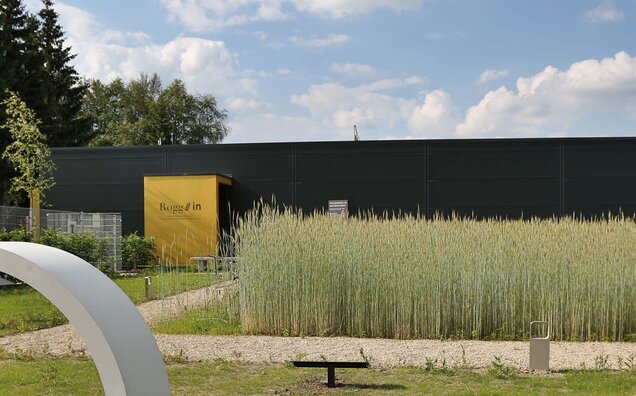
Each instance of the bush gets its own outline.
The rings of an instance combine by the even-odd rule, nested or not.
[[[96,265],[104,259],[105,255],[105,246],[92,234],[72,233],[66,235],[66,251]]]
[[[66,249],[66,241],[65,234],[61,230],[57,229],[41,229],[40,243],[49,246],[57,248],[64,250]]]
[[[107,251],[106,244],[109,242],[97,238],[96,236],[91,234],[75,233],[68,234],[59,229],[46,229],[42,228],[39,243],[66,251],[96,266],[109,276],[114,275],[113,264],[105,262]],[[31,235],[22,228],[9,231],[4,229],[0,230],[0,241],[20,241],[31,242]]]
[[[23,228],[20,228],[9,231],[5,229],[0,230],[0,241],[14,241],[31,242],[31,235]]]
[[[122,238],[122,267],[125,269],[136,269],[139,267],[145,267],[149,265],[154,261],[157,260],[155,252],[155,238],[139,236],[136,232],[134,232]]]
[[[67,234],[58,229],[43,229],[40,238],[40,243],[49,246],[64,250],[85,260],[95,265],[102,263],[105,259],[106,255],[106,250],[105,241],[97,239],[95,235],[89,234],[75,233]]]

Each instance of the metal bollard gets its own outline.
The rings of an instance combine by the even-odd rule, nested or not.
[[[151,300],[153,297],[152,282],[151,277],[148,276],[144,278],[145,280],[145,295],[147,300]]]
[[[549,371],[550,338],[550,330],[548,322],[544,321],[532,321],[530,324],[530,340],[529,363],[529,370]],[[533,325],[538,325],[540,324],[545,324],[547,328],[547,333],[545,337],[533,337]]]

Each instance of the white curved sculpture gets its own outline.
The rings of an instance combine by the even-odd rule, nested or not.
[[[168,396],[170,392],[168,380],[162,357],[152,333],[134,305],[119,287],[93,266],[76,256],[58,249],[34,243],[18,242],[0,242],[0,271],[19,279],[31,286],[47,298],[65,315],[80,334],[94,360],[107,396],[129,395]]]

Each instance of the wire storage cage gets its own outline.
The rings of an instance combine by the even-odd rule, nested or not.
[[[105,249],[104,262],[96,263],[91,263],[95,265],[99,264],[104,265],[112,264],[115,271],[122,271],[122,227],[122,218],[120,213],[51,212],[43,214],[46,220],[42,225],[49,229],[53,228],[58,229],[65,233],[76,233],[91,234],[95,236]]]

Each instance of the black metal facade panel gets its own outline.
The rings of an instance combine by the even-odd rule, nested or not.
[[[518,206],[463,206],[453,205],[440,207],[432,206],[430,209],[431,216],[437,216],[450,217],[455,216],[481,219],[488,218],[513,219],[550,218],[557,215],[558,209],[553,206],[530,205]]]
[[[270,203],[274,202],[280,206],[294,206],[293,193],[293,182],[256,182],[250,181],[244,182],[234,181],[229,193],[232,209],[240,213],[248,210],[253,207],[253,203],[262,199],[264,203]]]
[[[56,185],[46,196],[55,209],[93,211],[118,211],[124,214],[124,231],[143,230],[143,174],[221,173],[232,176],[233,182],[228,194],[231,207],[239,213],[250,209],[256,199],[270,202],[273,195],[279,204],[298,207],[306,211],[325,208],[330,199],[348,199],[351,214],[360,211],[418,213],[432,215],[436,213],[511,218],[547,217],[574,213],[590,217],[621,209],[627,215],[636,214],[636,138],[580,138],[574,139],[494,139],[476,140],[337,142],[249,144],[107,148],[53,149],[53,158],[57,165]]]
[[[56,184],[63,185],[117,184],[139,184],[139,178],[148,173],[165,173],[165,154],[159,150],[152,151],[140,149],[100,150],[81,149],[76,152],[68,151],[56,152],[54,158],[57,169],[55,175]]]
[[[372,209],[377,213],[385,210],[394,211],[400,210],[411,213],[417,211],[418,207],[424,209],[426,205],[425,198],[425,191],[426,185],[424,180],[394,180],[389,179],[380,181],[350,181],[314,182],[310,183],[302,182],[297,183],[297,201],[304,211],[322,210],[326,209],[329,200],[347,199],[349,206],[349,211],[353,213]]]
[[[621,212],[630,216],[635,213],[636,203],[636,142],[632,140],[626,141],[605,141],[601,140],[596,142],[588,141],[573,141],[565,143],[564,162],[564,177],[565,195],[564,214],[581,214],[587,217],[599,217],[611,212],[615,214]]]
[[[296,182],[343,181],[382,181],[394,179],[405,180],[425,180],[425,152],[406,152],[365,153],[347,152],[322,154],[302,154],[297,152],[296,159]]]
[[[577,150],[566,146],[565,156],[565,160],[568,166],[565,169],[565,178],[594,178],[617,177],[636,177],[636,145],[630,145],[626,147],[604,148],[593,150]]]
[[[609,177],[607,178],[579,178],[565,181],[567,196],[567,202],[566,209],[571,205],[593,205],[604,206],[617,205],[621,206],[636,205],[636,177],[629,178],[623,177]]]
[[[212,168],[218,173],[230,175],[238,180],[267,181],[279,182],[283,181],[292,182],[292,152],[291,147],[281,147],[277,145],[265,145],[268,147],[253,147],[250,151],[248,148],[234,145],[226,148],[221,144],[213,149],[208,149],[209,146],[195,146],[191,148],[183,148],[179,147],[168,151],[168,172],[177,173],[210,172]]]
[[[551,150],[498,151],[490,150],[460,151],[431,151],[429,155],[430,167],[429,174],[430,180],[441,179],[486,179],[509,178],[515,179],[524,178],[559,178],[560,151],[558,146]]]
[[[96,183],[81,185],[70,185],[58,184],[46,194],[46,202],[52,204],[54,209],[91,212],[97,211],[102,212],[117,212],[125,210],[143,210],[143,178],[141,183],[131,184],[114,184]]]
[[[446,206],[505,206],[510,205],[517,206],[550,205],[559,208],[559,178],[549,178],[543,179],[533,178],[531,179],[492,179],[470,180],[430,180],[429,185],[430,191],[429,195],[430,205],[435,207]]]

